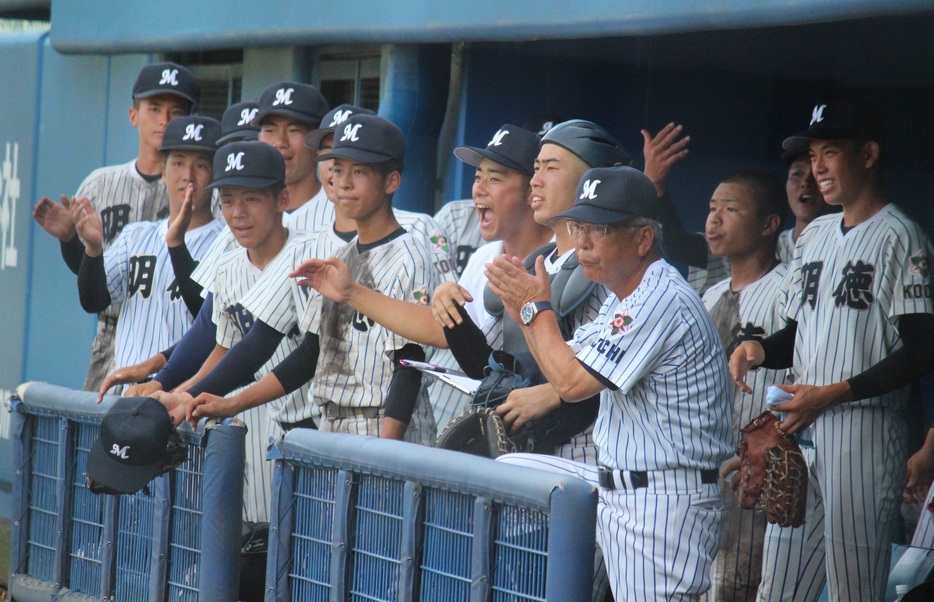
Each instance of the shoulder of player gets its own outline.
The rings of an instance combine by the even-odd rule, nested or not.
[[[714,284],[704,292],[702,299],[706,305],[719,299],[723,294],[731,282],[731,278],[729,277],[726,279],[718,282]]]
[[[462,219],[463,215],[476,211],[474,202],[471,198],[466,200],[456,200],[447,202],[438,211],[434,217],[439,223],[446,224],[449,222],[453,222],[458,219]]]
[[[889,203],[886,207],[881,210],[880,220],[881,228],[889,235],[903,241],[905,240],[920,239],[926,242],[929,242],[929,237],[920,225],[911,218],[899,207],[893,203]]]

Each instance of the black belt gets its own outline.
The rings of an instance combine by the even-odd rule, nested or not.
[[[633,489],[647,488],[649,483],[648,471],[632,471],[616,470],[603,466],[598,466],[598,479],[600,487],[605,489],[614,490],[618,489],[617,484],[617,479],[614,478],[614,472],[618,477],[619,484],[622,484],[622,489],[629,489],[627,484],[631,483]],[[701,480],[702,484],[717,484],[719,476],[717,469],[709,469],[707,470],[700,470]]]
[[[317,426],[313,418],[310,417],[294,423],[280,422],[280,425],[283,430],[287,432],[293,429],[300,428],[313,429],[317,430]]]

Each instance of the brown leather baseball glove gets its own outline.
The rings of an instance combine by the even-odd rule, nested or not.
[[[494,410],[485,408],[475,408],[454,418],[440,435],[437,441],[436,447],[494,459],[504,454],[516,452],[516,446],[510,439],[505,426],[501,418]]]
[[[741,430],[739,450],[741,464],[737,494],[741,507],[748,509],[758,508],[764,511],[768,522],[783,527],[800,527],[804,522],[807,492],[808,467],[800,448],[794,437],[781,432],[779,419],[767,410]]]

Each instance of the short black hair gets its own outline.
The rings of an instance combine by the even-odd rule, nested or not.
[[[373,164],[373,166],[380,174],[384,178],[394,171],[398,171],[401,175],[404,168],[404,162],[400,159],[391,159],[387,161]]]
[[[789,208],[787,194],[784,183],[772,173],[763,170],[753,169],[745,169],[731,172],[721,180],[720,184],[739,184],[747,186],[751,192],[752,199],[755,203],[760,217],[765,218],[773,214],[778,216],[783,221],[787,215]]]

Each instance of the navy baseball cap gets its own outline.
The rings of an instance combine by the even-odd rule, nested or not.
[[[302,122],[317,126],[328,111],[329,107],[326,100],[316,87],[311,85],[293,82],[281,82],[266,88],[261,95],[258,104],[258,112],[251,124],[261,126],[262,119],[271,114],[282,115]]]
[[[613,167],[591,169],[584,173],[579,183],[574,207],[553,217],[551,221],[566,219],[593,224],[614,224],[623,222],[634,217],[657,219],[657,191],[652,181],[639,170],[621,164]]]
[[[256,141],[238,141],[223,146],[215,153],[213,165],[214,180],[206,189],[228,186],[255,189],[263,189],[278,185],[285,185],[285,165],[281,153],[269,144]]]
[[[222,117],[221,123],[222,135],[217,141],[218,145],[241,140],[256,140],[260,129],[252,124],[258,112],[258,102],[253,100],[232,104],[226,109]]]
[[[808,129],[785,139],[782,147],[787,150],[792,150],[803,145],[809,145],[811,140],[856,140],[875,141],[881,146],[885,144],[886,133],[881,108],[876,104],[866,99],[850,98],[817,103],[812,110]]]
[[[90,450],[87,461],[87,476],[112,490],[128,494],[136,493],[163,471],[172,459],[167,447],[174,428],[167,410],[159,401],[149,397],[125,397],[117,400],[101,421],[99,437]]]
[[[627,166],[631,164],[631,158],[618,140],[610,134],[607,130],[592,122],[584,120],[570,120],[552,127],[541,140],[541,144],[552,143],[562,147],[579,157],[591,168],[604,167],[610,167],[620,163]]]
[[[320,149],[321,142],[326,136],[334,133],[336,127],[342,124],[354,115],[375,115],[376,113],[370,110],[347,104],[342,104],[327,113],[323,118],[319,127],[306,135],[304,143],[306,147],[318,150]]]
[[[174,149],[206,151],[213,155],[217,148],[217,141],[221,134],[221,124],[216,120],[210,117],[197,115],[179,117],[169,121],[164,130],[162,144],[158,150],[167,151]]]
[[[534,174],[534,164],[539,148],[539,136],[529,130],[510,124],[505,124],[496,133],[484,149],[466,146],[461,146],[454,149],[454,155],[462,161],[477,168],[484,158],[503,166],[520,172],[530,176]]]
[[[394,123],[376,115],[356,115],[351,117],[335,130],[332,150],[317,157],[318,161],[330,159],[343,158],[368,164],[381,163],[395,159],[402,161],[405,157],[406,143],[404,134]]]
[[[181,97],[196,106],[200,100],[200,88],[191,72],[182,66],[171,62],[163,62],[149,65],[141,70],[133,86],[132,95],[133,99],[142,99],[161,94],[172,94]]]

